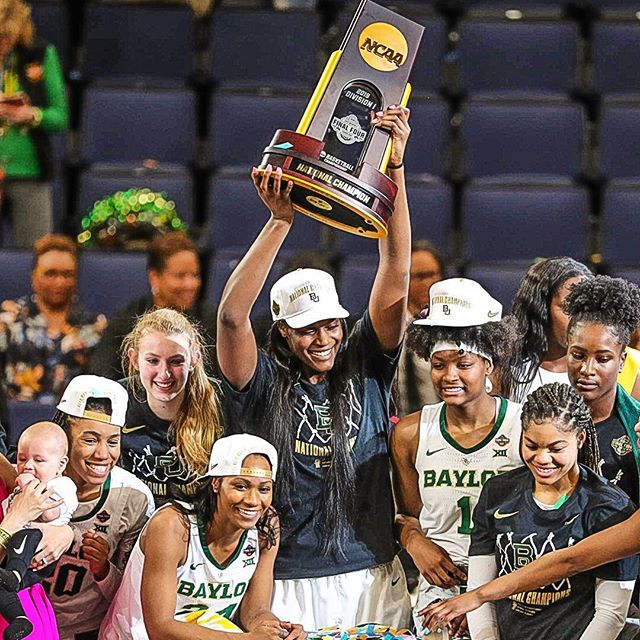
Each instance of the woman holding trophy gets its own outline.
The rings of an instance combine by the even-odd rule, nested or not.
[[[366,312],[347,337],[345,317],[349,314],[339,301],[332,276],[322,270],[300,269],[280,277],[271,290],[270,304],[273,321],[266,352],[258,349],[249,316],[295,219],[290,195],[294,183],[282,180],[282,170],[268,165],[262,174],[255,168],[251,174],[256,190],[272,215],[227,282],[219,307],[217,349],[220,370],[224,378],[228,429],[262,436],[277,448],[281,461],[281,481],[274,500],[280,514],[282,530],[280,549],[276,563],[273,614],[300,622],[307,629],[375,622],[401,627],[409,622],[410,604],[393,534],[393,503],[389,473],[389,395],[404,330],[410,261],[411,232],[404,180],[403,157],[410,131],[408,109],[394,105],[372,115],[371,126],[389,131],[392,150],[386,170],[398,189],[387,237],[379,239],[379,264]]]

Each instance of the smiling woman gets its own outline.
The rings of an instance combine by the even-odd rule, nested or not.
[[[76,485],[79,505],[70,522],[74,535],[73,544],[61,557],[50,580],[49,596],[53,605],[60,630],[61,640],[74,640],[78,635],[89,640],[96,638],[99,626],[118,587],[130,552],[144,524],[154,508],[152,496],[144,484],[127,471],[116,466],[120,451],[120,435],[127,409],[127,393],[119,383],[100,377],[87,375],[74,378],[68,386],[58,406],[54,421],[65,430],[69,444],[69,460],[65,473]]]
[[[300,626],[279,620],[270,611],[273,582],[273,566],[279,543],[278,517],[271,505],[274,480],[277,472],[278,458],[275,448],[259,437],[243,434],[220,438],[213,446],[207,472],[203,476],[198,490],[187,502],[183,500],[166,505],[153,516],[136,545],[119,592],[101,630],[101,640],[217,640],[227,630],[244,631],[244,637],[257,640],[304,639],[306,635]],[[214,618],[214,625],[187,624],[191,619]]]
[[[474,588],[496,577],[508,574],[549,552],[570,546],[596,532],[622,521],[634,512],[634,508],[627,496],[597,475],[599,456],[594,426],[585,403],[569,385],[554,383],[543,386],[530,394],[522,409],[522,457],[526,466],[490,479],[483,487],[473,518],[469,564],[469,588]],[[556,640],[614,640],[624,624],[638,569],[637,558],[630,558],[590,572],[585,572],[483,607],[467,615],[472,637],[495,640],[501,637],[531,640],[547,637]],[[578,453],[582,450],[591,468],[578,464]]]
[[[504,321],[500,322],[502,307],[475,281],[458,278],[440,281],[431,286],[428,318],[416,320],[408,332],[407,345],[417,356],[430,361],[433,385],[443,402],[424,406],[421,411],[406,416],[392,429],[391,440],[394,486],[398,512],[396,520],[398,538],[420,571],[418,599],[413,618],[419,635],[424,631],[418,611],[430,602],[460,593],[467,581],[468,555],[472,516],[482,485],[491,477],[520,465],[518,449],[520,405],[490,394],[490,373],[505,360],[513,338],[512,328]],[[454,637],[466,638],[466,621],[463,616],[451,624]]]
[[[125,426],[122,431],[122,466],[133,473],[148,485],[158,505],[168,502],[171,486],[188,485],[205,472],[213,443],[223,433],[216,388],[205,372],[205,344],[197,328],[180,312],[166,308],[148,312],[140,317],[132,330],[126,337],[122,345],[123,368],[128,367],[129,377],[123,382],[129,391],[129,405]]]

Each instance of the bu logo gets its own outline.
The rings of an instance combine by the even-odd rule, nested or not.
[[[314,302],[319,302],[319,296],[314,292],[312,292],[308,295],[310,295],[310,299]]]
[[[443,314],[446,315],[450,315],[450,309],[448,305],[444,304],[442,308]]]

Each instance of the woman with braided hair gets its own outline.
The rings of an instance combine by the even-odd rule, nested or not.
[[[397,536],[420,572],[418,598],[414,618],[419,636],[422,631],[417,611],[433,601],[461,593],[466,585],[472,512],[477,502],[482,484],[489,478],[521,465],[518,448],[520,436],[520,405],[490,394],[490,376],[494,367],[502,364],[514,342],[511,324],[501,321],[501,306],[476,281],[454,277],[431,286],[428,318],[415,321],[408,334],[407,345],[416,355],[431,363],[431,380],[443,402],[424,406],[421,411],[406,416],[392,429],[391,444],[395,496],[399,515],[396,519]],[[466,638],[466,621],[463,615],[452,627],[451,636]]]
[[[633,427],[640,417],[640,403],[630,396],[616,380],[625,363],[627,345],[631,334],[640,322],[640,288],[634,284],[622,279],[605,276],[596,276],[581,281],[572,288],[564,303],[565,312],[570,316],[567,335],[567,366],[570,383],[585,401],[596,427],[600,452],[599,473],[626,492],[636,505],[640,499],[640,456]]]
[[[507,574],[549,552],[572,545],[577,541],[627,518],[635,510],[628,497],[596,473],[599,454],[595,429],[585,402],[568,384],[552,383],[539,388],[529,396],[522,409],[521,455],[525,466],[491,478],[484,485],[473,518],[474,524],[469,555],[469,588],[481,585],[498,576]],[[486,640],[505,638],[532,640],[547,637],[556,640],[614,640],[623,627],[637,574],[637,558],[631,558],[570,579],[564,579],[481,608],[467,616],[472,638]],[[581,452],[586,463],[583,467],[578,461]]]

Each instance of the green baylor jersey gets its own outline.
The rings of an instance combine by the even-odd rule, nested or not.
[[[472,514],[484,483],[491,477],[522,465],[519,449],[521,427],[520,420],[521,405],[496,396],[496,418],[494,427],[481,443],[469,449],[462,448],[447,432],[444,403],[424,406],[421,413],[419,429],[419,441],[415,464],[418,475],[422,507],[420,515],[420,523],[423,531],[428,538],[446,550],[455,564],[467,567],[472,519]]]

